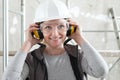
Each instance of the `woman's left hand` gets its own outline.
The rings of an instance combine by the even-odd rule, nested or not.
[[[82,34],[82,30],[78,23],[77,23],[74,21],[70,19],[68,21],[70,25],[74,26],[75,28],[76,26],[76,31],[68,37],[72,38],[70,39],[74,39],[77,44],[81,45],[83,43],[84,39],[83,35]]]

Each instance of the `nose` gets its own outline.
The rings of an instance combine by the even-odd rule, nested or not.
[[[51,36],[55,38],[57,38],[59,35],[59,30],[58,32],[57,28],[54,28],[52,31],[52,32]]]

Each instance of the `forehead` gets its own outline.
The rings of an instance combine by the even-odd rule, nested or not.
[[[59,24],[68,22],[64,19],[53,19],[55,20],[51,20],[43,22],[43,24],[50,25],[52,25],[55,24],[53,25],[57,24],[55,25]]]

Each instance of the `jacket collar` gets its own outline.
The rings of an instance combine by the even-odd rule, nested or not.
[[[64,47],[68,54],[74,57],[77,57],[78,49],[78,45],[72,45],[66,44]],[[43,53],[46,47],[44,44],[39,44],[41,45],[38,49],[34,50],[34,53],[33,51],[32,55],[39,60],[43,60],[44,58]]]
[[[78,45],[74,45],[66,44],[64,47],[68,54],[74,57],[75,57],[79,56],[77,55],[78,51]]]
[[[39,60],[43,60],[44,56],[43,57],[43,53],[46,47],[44,44],[40,44],[40,47],[38,49],[34,50],[34,53],[33,51],[32,56],[38,59]]]

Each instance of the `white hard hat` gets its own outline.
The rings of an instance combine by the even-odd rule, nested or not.
[[[45,1],[40,4],[37,9],[35,15],[34,22],[39,22],[51,20],[56,19],[67,18],[71,18],[71,15],[66,5],[63,3],[57,0],[47,0],[49,1]]]

